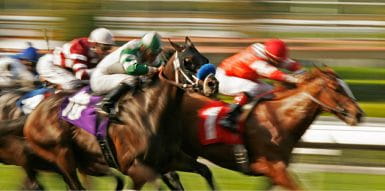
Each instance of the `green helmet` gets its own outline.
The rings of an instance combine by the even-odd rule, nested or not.
[[[143,36],[141,40],[144,47],[147,48],[151,49],[152,52],[156,53],[160,51],[162,46],[161,39],[160,35],[156,32],[149,32]]]

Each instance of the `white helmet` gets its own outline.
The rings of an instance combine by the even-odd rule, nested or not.
[[[111,45],[114,44],[113,36],[109,29],[103,28],[98,28],[94,30],[90,33],[89,40],[90,42],[94,42],[102,44],[107,44]]]
[[[144,35],[141,40],[144,47],[147,48],[151,49],[152,52],[159,52],[161,49],[162,44],[160,35],[156,32],[152,31],[154,32],[150,32]]]

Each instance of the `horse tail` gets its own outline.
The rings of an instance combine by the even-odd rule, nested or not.
[[[23,128],[27,118],[27,116],[25,115],[16,119],[10,120],[4,120],[0,121],[0,137],[3,136],[11,134],[16,135],[23,136]]]

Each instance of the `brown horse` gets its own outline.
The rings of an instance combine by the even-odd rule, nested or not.
[[[155,75],[152,81],[140,90],[129,92],[118,101],[118,116],[122,123],[111,122],[108,129],[108,135],[115,152],[115,157],[119,166],[118,170],[125,174],[130,175],[130,168],[136,157],[142,156],[143,162],[158,172],[168,172],[170,165],[176,164],[179,159],[189,158],[185,154],[180,152],[181,137],[180,118],[180,107],[184,91],[170,81],[175,79],[174,61],[178,61],[184,71],[194,73],[198,66],[208,63],[208,59],[199,53],[187,37],[183,47],[172,44],[177,51],[164,67],[159,78]],[[24,133],[34,152],[46,160],[50,161],[57,165],[70,189],[82,190],[83,188],[76,174],[76,168],[90,175],[99,176],[112,173],[105,161],[95,137],[83,130],[73,126],[66,122],[58,119],[60,105],[66,94],[59,93],[45,100],[29,115],[24,128]]]
[[[275,98],[270,100],[264,100],[250,109],[246,109],[241,117],[245,120],[245,126],[242,136],[244,140],[250,162],[248,166],[248,171],[242,171],[237,163],[233,153],[234,149],[234,145],[222,144],[218,143],[204,146],[199,143],[198,130],[199,118],[196,112],[213,100],[198,94],[184,94],[182,109],[183,129],[183,151],[196,159],[199,156],[205,158],[222,167],[255,176],[263,175],[269,177],[272,183],[291,190],[296,190],[298,187],[294,180],[290,177],[287,168],[291,156],[291,152],[310,125],[322,111],[330,112],[334,114],[343,121],[350,125],[355,125],[360,122],[363,112],[355,101],[348,87],[331,69],[323,70],[317,68],[308,73],[303,76],[304,82],[293,89],[281,89],[275,93]],[[197,172],[202,171],[198,165],[197,168],[189,172]],[[272,141],[272,138],[278,136],[278,142]],[[173,168],[176,170],[186,171],[186,169]],[[164,175],[164,179],[173,179]],[[192,161],[179,161],[181,163],[190,162]]]
[[[24,94],[33,89],[28,89],[24,88],[23,90],[13,90],[3,91],[0,97],[0,162],[6,164],[19,166],[23,168],[27,175],[27,177],[23,185],[24,188],[30,190],[42,190],[43,188],[42,184],[38,182],[36,177],[37,173],[36,169],[45,170],[56,170],[54,166],[48,162],[43,160],[34,154],[30,149],[26,143],[23,134],[23,128],[26,117],[19,107],[16,106],[16,101]]]
[[[23,168],[27,176],[23,184],[23,188],[29,190],[42,190],[43,188],[42,184],[38,181],[37,176],[37,170],[53,171],[57,172],[58,170],[55,165],[43,159],[32,152],[25,139],[23,135],[23,127],[27,116],[22,116],[18,118],[13,120],[6,120],[0,121],[0,162],[6,164],[19,166]]]

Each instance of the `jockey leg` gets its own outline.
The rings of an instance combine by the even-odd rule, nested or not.
[[[242,92],[234,98],[234,103],[230,105],[230,110],[227,114],[219,123],[224,127],[234,132],[236,132],[238,131],[237,124],[237,119],[241,111],[242,106],[246,104],[248,101],[250,96],[245,92]]]
[[[101,113],[109,116],[112,118],[116,117],[115,103],[119,100],[119,98],[127,92],[132,89],[132,86],[126,83],[120,83],[118,87],[114,89],[105,96],[102,101],[100,105]]]

